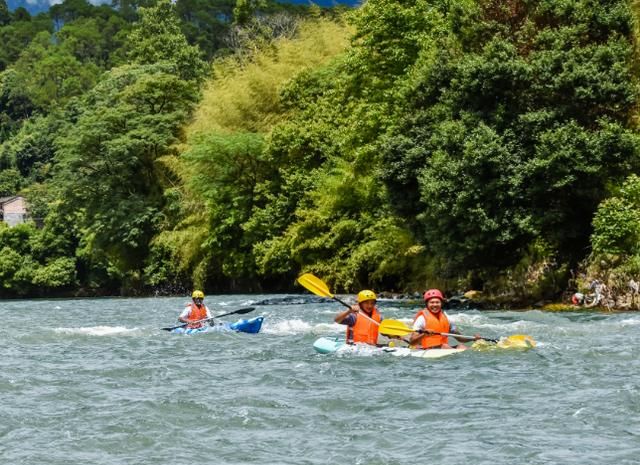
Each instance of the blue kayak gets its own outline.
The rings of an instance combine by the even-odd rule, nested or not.
[[[218,323],[212,326],[206,325],[199,328],[177,328],[172,330],[171,333],[180,334],[191,334],[211,332],[240,332],[256,334],[260,331],[264,318],[262,315],[251,319],[243,319],[239,320],[234,323],[230,323],[226,322]]]

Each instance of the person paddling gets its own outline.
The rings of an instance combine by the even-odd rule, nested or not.
[[[448,336],[441,335],[436,333],[447,333],[460,334],[456,326],[450,322],[448,317],[442,309],[442,305],[444,297],[441,291],[437,289],[431,289],[426,291],[423,297],[427,308],[421,310],[415,315],[412,329],[415,331],[410,337],[410,343],[418,348],[425,349],[433,349],[437,348],[448,349],[454,348],[467,349],[463,344],[453,347],[448,344]],[[474,335],[475,339],[480,339],[480,335]]]
[[[347,326],[346,335],[347,343],[363,343],[372,345],[376,345],[378,340],[378,328],[382,318],[376,307],[376,294],[370,290],[363,290],[358,293],[357,298],[358,303],[353,305],[348,309],[336,315],[334,322]]]
[[[204,326],[205,322],[201,321],[212,317],[210,311],[203,302],[205,296],[203,292],[199,290],[194,290],[192,294],[192,303],[188,304],[179,316],[178,319],[180,322],[188,324],[187,328],[200,328]]]

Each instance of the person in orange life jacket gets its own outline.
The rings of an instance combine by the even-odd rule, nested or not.
[[[188,324],[188,328],[198,328],[203,327],[206,322],[198,320],[211,319],[211,314],[208,308],[203,304],[204,294],[202,291],[196,290],[192,294],[192,303],[187,305],[178,318],[180,322]]]
[[[376,307],[376,294],[370,290],[363,290],[357,294],[358,303],[354,305],[350,308],[336,315],[334,322],[347,326],[346,337],[348,343],[363,343],[372,345],[376,345],[378,340],[378,328],[382,318]]]
[[[421,310],[416,314],[412,328],[415,332],[410,337],[410,343],[418,348],[427,349],[441,348],[446,349],[454,348],[465,349],[468,348],[462,344],[455,347],[450,346],[448,342],[448,336],[439,335],[435,333],[449,333],[460,334],[456,326],[450,322],[448,317],[442,309],[442,305],[444,297],[439,289],[431,289],[425,292],[424,298],[427,308]],[[482,338],[478,335],[474,335],[476,340]]]

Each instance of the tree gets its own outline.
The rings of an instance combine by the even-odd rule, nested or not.
[[[30,117],[37,108],[36,104],[32,100],[26,93],[19,74],[13,69],[8,69],[0,74],[0,142],[7,140],[20,126],[23,121]]]
[[[62,24],[66,24],[74,21],[82,17],[88,17],[92,16],[95,8],[92,4],[85,0],[64,0],[63,2],[52,6],[49,10],[49,14],[54,21]]]
[[[27,9],[23,7],[19,7],[14,10],[12,17],[13,15],[13,20],[14,22],[31,21],[31,16]]]
[[[85,96],[78,107],[76,120],[58,140],[57,158],[59,169],[54,185],[59,186],[59,197],[69,212],[81,210],[82,214],[78,221],[85,232],[86,256],[105,257],[123,274],[142,269],[148,250],[148,244],[158,225],[162,198],[156,159],[168,153],[170,145],[177,143],[181,126],[188,116],[196,98],[196,93],[192,85],[175,77],[175,68],[164,65],[127,66],[111,70],[95,88]]]
[[[12,168],[7,168],[5,169],[0,169],[0,197],[16,195],[22,183],[22,181],[20,174],[16,169]]]
[[[43,182],[51,176],[53,159],[56,148],[54,142],[63,123],[61,115],[53,113],[47,116],[37,116],[26,121],[17,133],[9,140],[0,146],[0,160],[9,160],[11,167],[17,170],[21,178],[30,183]]]
[[[6,0],[0,0],[0,26],[3,26],[8,24],[11,20],[11,16],[7,5]]]
[[[266,5],[266,2],[263,0],[236,0],[236,3],[233,12],[234,23],[237,25],[245,25],[254,17],[256,10]]]
[[[252,238],[244,230],[244,225],[250,217],[259,197],[258,186],[273,174],[263,155],[263,141],[260,135],[248,133],[240,133],[229,136],[214,134],[194,140],[192,148],[184,156],[193,176],[188,182],[188,188],[193,192],[198,192],[205,202],[207,214],[208,238],[200,247],[203,253],[199,258],[208,271],[207,288],[218,287],[226,280],[228,284],[242,283],[246,286],[253,287],[250,281],[255,277],[255,263],[252,252],[253,244]]]
[[[108,54],[106,38],[101,32],[103,25],[101,21],[93,18],[83,18],[64,25],[56,35],[64,48],[70,52],[81,62],[91,62],[105,67]]]
[[[142,64],[153,64],[163,62],[171,63],[176,66],[179,76],[184,79],[198,81],[202,79],[207,72],[207,66],[201,57],[201,52],[197,46],[189,45],[180,28],[175,5],[168,0],[162,0],[152,7],[139,9],[140,19],[135,25],[128,38],[133,47],[129,51],[129,58],[133,63]]]
[[[599,202],[606,196],[609,183],[638,168],[638,137],[627,122],[637,96],[632,72],[631,19],[628,9],[619,2],[600,4],[593,10],[589,1],[573,0],[569,9],[556,9],[550,1],[537,4],[513,1],[510,8],[493,8],[493,2],[482,3],[456,18],[457,29],[447,36],[436,36],[408,74],[402,120],[385,142],[383,177],[397,209],[433,257],[440,257],[453,274],[474,271],[494,273],[520,262],[535,238],[543,238],[560,260],[573,264],[582,258],[587,247],[591,220]]]
[[[0,27],[0,43],[2,43],[2,47],[0,47],[0,71],[14,63],[19,57],[22,52],[26,49],[37,34],[43,31],[47,31],[52,32],[53,28],[51,22],[48,18],[38,15],[37,19],[21,21],[14,20],[9,24]]]
[[[595,259],[606,254],[613,254],[631,256],[640,252],[640,216],[638,208],[640,207],[640,178],[636,175],[631,175],[622,185],[619,194],[604,200],[599,206],[593,219],[594,231],[591,238]]]
[[[189,43],[198,45],[209,60],[225,45],[225,40],[232,22],[232,13],[235,2],[231,0],[179,0],[175,2],[176,12],[182,23],[181,27]]]
[[[296,204],[312,185],[319,172],[315,170],[323,160],[318,153],[320,149],[332,145],[331,134],[322,133],[325,128],[324,114],[329,121],[336,115],[329,106],[316,109],[323,118],[308,124],[286,124],[288,113],[293,105],[289,102],[298,96],[306,101],[324,90],[315,79],[308,77],[310,67],[315,68],[330,61],[348,46],[349,29],[343,24],[325,20],[315,20],[301,23],[296,39],[282,39],[268,49],[258,49],[249,61],[230,59],[218,62],[216,78],[203,93],[201,107],[189,129],[189,148],[185,155],[170,162],[183,181],[184,189],[173,185],[164,194],[171,200],[165,210],[168,225],[153,242],[171,253],[174,261],[196,282],[223,288],[289,286],[294,269],[274,266],[274,261],[263,267],[261,256],[266,255],[268,247],[257,248],[260,243],[285,230],[295,217]],[[272,132],[275,122],[283,122],[282,126]],[[304,78],[297,79],[296,74],[305,69]],[[326,89],[333,90],[327,82]]]
[[[47,32],[41,32],[21,55],[14,67],[16,74],[16,78],[24,88],[24,92],[35,105],[41,108],[48,109],[56,105],[65,103],[70,98],[81,94],[92,87],[96,81],[99,73],[97,66],[91,63],[83,64],[66,49],[52,44],[51,35]]]
[[[156,0],[111,0],[111,6],[116,9],[123,18],[128,21],[132,22],[138,19],[138,9],[141,7],[146,7],[153,6]]]

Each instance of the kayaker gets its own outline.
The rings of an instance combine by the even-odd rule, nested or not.
[[[187,305],[178,318],[180,322],[188,324],[187,328],[199,328],[204,326],[206,322],[200,320],[211,318],[211,314],[210,311],[203,302],[205,296],[203,292],[199,290],[194,290],[192,294],[192,303]]]
[[[376,345],[378,340],[378,328],[382,318],[376,307],[376,294],[370,290],[363,290],[358,293],[357,298],[358,303],[353,305],[348,309],[336,315],[334,322],[347,326],[346,335],[347,343],[363,343],[372,345]]]
[[[441,291],[437,289],[430,289],[424,293],[423,297],[427,308],[421,310],[415,315],[412,329],[416,331],[410,335],[410,343],[418,348],[427,349],[434,349],[436,348],[449,349],[453,348],[466,349],[468,348],[462,344],[452,347],[448,342],[448,336],[444,336],[436,333],[449,333],[460,334],[456,326],[450,322],[448,317],[442,309],[442,305],[444,297]],[[475,335],[475,339],[480,339],[480,335]]]

